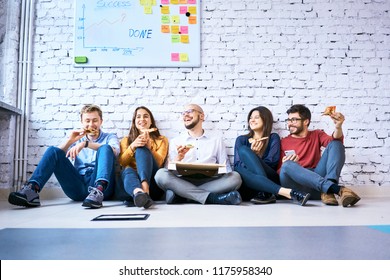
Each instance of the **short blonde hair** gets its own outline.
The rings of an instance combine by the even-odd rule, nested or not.
[[[82,121],[83,114],[88,113],[94,112],[98,112],[98,114],[102,120],[102,111],[99,106],[92,104],[87,104],[83,106],[80,112],[80,116]]]

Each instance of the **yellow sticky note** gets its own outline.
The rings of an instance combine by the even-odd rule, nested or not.
[[[188,7],[188,11],[191,15],[195,15],[197,12],[196,6],[190,6]]]
[[[162,6],[161,9],[161,14],[170,14],[170,11],[169,6]]]
[[[181,40],[180,38],[181,43],[189,43],[189,35],[181,35]]]
[[[179,2],[179,0],[171,0],[171,2],[170,0],[171,4],[178,4]]]
[[[140,0],[140,5],[143,6],[155,6],[156,4],[156,0]]]
[[[171,19],[173,24],[180,24],[180,16],[172,16]]]
[[[180,43],[180,35],[172,35],[171,38],[171,42],[174,43]]]
[[[152,14],[152,7],[150,6],[145,6],[144,9],[144,13],[147,14]]]
[[[170,26],[168,25],[161,25],[161,32],[164,33],[170,33]]]
[[[189,61],[188,60],[188,54],[186,53],[180,53],[179,57],[180,55],[180,61],[185,62]]]
[[[179,26],[177,25],[173,25],[171,29],[172,34],[179,34]]]

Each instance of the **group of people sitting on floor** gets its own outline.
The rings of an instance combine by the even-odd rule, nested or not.
[[[103,121],[102,110],[96,105],[88,104],[83,107],[80,114],[82,129],[73,130],[65,142],[57,147],[52,146],[47,149],[30,179],[19,190],[10,193],[8,200],[10,204],[27,207],[41,206],[39,194],[53,173],[66,195],[74,201],[82,201],[82,206],[89,208],[101,208],[103,200],[112,198],[115,189],[116,161],[121,167],[121,182],[126,194],[125,205],[150,208],[156,200],[165,199],[167,204],[193,202],[203,204],[239,205],[243,200],[258,204],[274,203],[279,199],[287,199],[304,207],[309,199],[321,199],[324,204],[331,205],[354,206],[361,198],[352,190],[339,184],[340,174],[345,161],[344,137],[342,127],[345,117],[339,112],[330,112],[329,115],[335,126],[333,134],[329,135],[321,130],[309,130],[311,119],[311,112],[306,106],[299,104],[291,106],[287,111],[288,117],[285,121],[290,135],[282,139],[273,130],[274,119],[270,110],[262,105],[253,109],[247,114],[248,133],[237,137],[234,149],[234,163],[231,167],[222,137],[204,129],[205,114],[202,108],[196,104],[186,105],[181,115],[186,130],[179,136],[169,140],[161,134],[151,111],[146,107],[142,106],[135,109],[128,135],[120,141],[115,133],[105,133],[101,128]],[[225,173],[210,176],[200,173],[181,175],[175,170],[167,169],[169,162],[216,164],[227,166]]]

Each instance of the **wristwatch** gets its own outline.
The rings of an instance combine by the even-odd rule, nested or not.
[[[84,148],[87,148],[89,143],[88,139],[87,141],[86,139]]]

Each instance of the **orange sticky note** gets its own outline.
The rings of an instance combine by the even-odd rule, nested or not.
[[[179,0],[179,4],[187,4],[187,0]]]
[[[196,6],[190,6],[189,8],[188,6],[188,11],[191,15],[195,15],[197,12]]]
[[[162,6],[161,9],[161,14],[170,14],[170,11],[169,6]]]
[[[164,33],[170,33],[170,26],[168,25],[161,25],[161,32]]]
[[[180,41],[182,42],[180,43],[189,43],[189,35],[181,35]]]
[[[171,33],[174,34],[179,34],[179,26],[177,25],[173,25],[171,28]]]
[[[191,24],[196,24],[197,22],[197,17],[195,16],[190,16],[188,19],[188,23]]]

